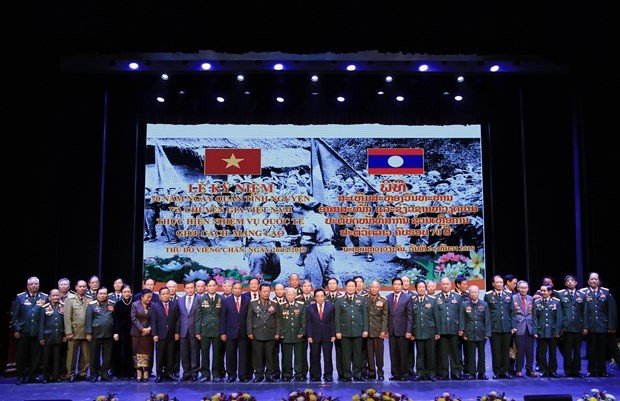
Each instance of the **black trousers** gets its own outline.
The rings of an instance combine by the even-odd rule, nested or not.
[[[197,375],[200,367],[200,341],[197,340],[195,336],[191,336],[188,334],[185,338],[181,337],[180,341],[181,363],[183,370],[183,377],[186,378]]]
[[[158,342],[155,344],[156,356],[156,376],[161,377],[165,376],[169,377],[174,374],[176,346],[178,342],[174,340],[174,337],[169,336],[164,339],[160,337]]]
[[[580,332],[563,332],[562,349],[563,347],[563,367],[565,375],[570,376],[574,376],[579,374],[581,369],[581,347],[583,339],[583,334]]]
[[[463,370],[461,351],[459,347],[459,335],[443,334],[437,342],[439,352],[439,356],[437,366],[437,374],[442,377],[452,376],[453,377],[461,375]]]
[[[505,333],[492,333],[491,340],[492,365],[493,373],[498,376],[508,374],[510,367],[509,348],[510,350],[512,339],[512,334],[509,332]]]
[[[466,345],[468,366],[468,373],[471,375],[480,374],[484,374],[486,369],[485,364],[485,349],[486,339],[481,341],[466,341]]]
[[[589,373],[592,375],[599,375],[607,373],[607,369],[606,365],[607,359],[606,355],[607,349],[608,333],[595,333],[589,332],[586,337],[586,345],[587,349],[586,352],[588,360],[587,368]]]
[[[250,340],[246,338],[242,339],[233,339],[227,338],[225,343],[226,367],[227,376],[231,379],[235,379],[238,377],[243,380],[249,380],[253,374],[249,364],[250,345]]]
[[[544,375],[557,373],[557,338],[540,338],[540,336],[537,340],[537,361],[539,368],[540,373]]]
[[[417,355],[416,358],[416,372],[419,377],[434,377],[436,373],[436,358],[435,353],[437,344],[435,339],[426,339],[422,340],[416,339],[415,342]]]
[[[407,378],[410,372],[408,368],[408,358],[407,354],[409,347],[413,342],[403,336],[397,336],[389,335],[388,340],[391,364],[391,373],[393,377],[400,378]]]
[[[103,378],[108,378],[110,373],[112,356],[113,338],[93,338],[90,343],[91,347],[90,352],[91,356],[90,369],[90,377],[96,377],[100,376]]]
[[[310,343],[310,378],[321,378],[321,352],[323,356],[323,378],[333,378],[332,346],[332,342],[323,342],[319,343]]]
[[[26,336],[22,334],[20,338],[17,341],[17,355],[16,372],[18,378],[25,378],[34,379],[38,376],[41,360],[42,348],[36,336]]]
[[[363,343],[361,335],[360,337],[342,337],[342,352],[343,374],[344,379],[353,377],[358,378],[362,378],[362,345]]]
[[[273,349],[275,346],[275,339],[266,341],[254,339],[252,342],[252,361],[254,369],[255,378],[261,380],[274,377],[274,372]]]
[[[46,343],[43,347],[43,363],[44,379],[47,380],[51,378],[54,381],[60,378],[62,363],[62,346],[66,343],[50,344]]]

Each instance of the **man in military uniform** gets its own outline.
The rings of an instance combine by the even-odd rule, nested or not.
[[[306,305],[302,300],[298,300],[296,290],[290,286],[285,292],[285,303],[279,304],[281,316],[281,336],[280,340],[282,344],[282,381],[292,381],[293,375],[297,381],[305,380],[302,361],[303,361],[304,344],[307,346],[306,331]],[[294,359],[294,372],[293,369],[293,357]]]
[[[325,300],[335,305],[337,299],[343,296],[344,294],[338,291],[338,280],[332,276],[328,281],[326,295]],[[342,358],[342,353],[341,340],[336,339],[334,343],[336,365],[336,369],[339,381],[343,377]]]
[[[437,374],[440,380],[445,380],[450,377],[454,380],[463,380],[461,352],[459,348],[459,339],[463,334],[464,326],[462,300],[461,296],[452,290],[452,285],[451,280],[447,277],[443,277],[440,281],[441,290],[435,298],[437,302],[439,312],[438,329],[438,333],[440,337],[438,344],[439,353]]]
[[[70,281],[67,277],[63,277],[57,281],[60,296],[59,301],[64,304],[69,295],[76,293],[70,289]],[[61,345],[61,362],[60,373],[63,380],[67,379],[67,361],[66,361],[68,350],[68,342],[64,341]]]
[[[572,275],[567,275],[564,279],[565,289],[559,291],[558,296],[560,300],[562,312],[562,328],[563,364],[564,374],[568,377],[584,377],[580,371],[581,367],[581,348],[583,337],[584,320],[585,298],[584,294],[576,289],[577,283],[576,277]]]
[[[28,382],[32,383],[42,381],[37,377],[41,359],[41,346],[38,340],[40,316],[42,312],[42,306],[48,302],[48,295],[39,291],[40,283],[38,277],[30,277],[27,281],[27,291],[17,294],[12,307],[12,320],[11,325],[13,330],[14,336],[17,341],[17,364],[16,368],[17,380],[17,384]]]
[[[91,382],[96,382],[101,375],[101,381],[110,381],[109,371],[111,366],[112,351],[114,328],[113,314],[114,310],[115,302],[108,299],[108,292],[106,287],[100,287],[97,291],[96,295],[97,299],[89,303],[86,309],[85,320],[85,326],[86,338],[90,343],[91,347],[90,351],[91,357],[90,366]]]
[[[222,381],[225,376],[223,357],[223,351],[224,345],[220,338],[220,325],[223,297],[216,293],[217,287],[217,283],[214,279],[210,279],[207,284],[207,292],[202,296],[197,298],[198,306],[195,319],[196,337],[200,342],[201,356],[201,364],[200,369],[202,377],[199,381],[204,382],[210,381],[212,377],[214,381],[218,382]],[[210,366],[211,358],[210,354],[212,349],[213,367]]]
[[[486,292],[484,300],[488,305],[491,318],[492,331],[491,342],[492,363],[494,375],[494,379],[502,378],[511,379],[514,377],[509,373],[510,367],[510,361],[509,352],[512,340],[512,334],[516,332],[515,314],[512,294],[504,289],[503,278],[498,274],[493,277],[493,290]]]
[[[464,276],[457,276],[454,281],[454,292],[461,296],[462,301],[464,302],[470,299],[468,289],[468,279]],[[462,365],[464,374],[468,374],[468,367],[467,356],[466,343],[462,336],[459,339],[459,351],[462,355]]]
[[[586,352],[588,359],[588,376],[609,377],[606,364],[607,360],[606,354],[607,350],[608,336],[615,337],[617,326],[617,308],[615,300],[609,289],[600,286],[600,279],[598,273],[593,272],[588,275],[588,287],[581,290],[585,297],[586,301],[584,312],[584,334],[587,335],[586,340]]]
[[[537,341],[537,362],[542,377],[560,377],[557,373],[557,340],[560,336],[562,324],[562,309],[559,299],[551,297],[552,287],[544,285],[539,290],[541,298],[535,300],[534,302],[532,318],[533,334]]]
[[[94,275],[92,275],[88,280],[88,288],[86,291],[86,296],[90,298],[92,299],[90,300],[96,300],[97,296],[97,292],[100,287],[100,280],[98,276]]]
[[[64,304],[65,311],[64,316],[64,327],[68,345],[67,358],[67,376],[69,381],[73,382],[77,380],[86,380],[90,362],[90,343],[86,340],[85,323],[85,317],[87,306],[91,299],[86,296],[87,284],[85,280],[78,280],[75,286],[75,294],[70,294]],[[78,375],[76,376],[76,366],[79,351]]]
[[[274,375],[273,349],[281,334],[279,306],[277,302],[269,299],[270,291],[270,286],[266,283],[261,283],[259,289],[260,299],[251,302],[248,309],[247,318],[247,331],[248,337],[252,342],[252,361],[255,372],[255,377],[253,382],[258,383],[266,379],[269,383],[277,381]]]
[[[298,273],[291,273],[288,280],[289,282],[289,286],[295,289],[298,296],[302,294],[301,283],[301,279]]]
[[[368,379],[373,380],[377,379],[383,382],[384,378],[384,339],[387,338],[388,328],[388,309],[387,298],[379,294],[380,288],[380,283],[375,280],[370,284],[369,293],[365,296],[367,301],[368,319],[369,328],[367,342],[368,368]]]
[[[305,334],[300,341],[301,355],[301,364],[302,368],[296,380],[306,381],[309,370],[308,351],[309,347],[307,339]],[[307,279],[303,279],[301,286],[301,295],[297,296],[295,300],[303,302],[306,308],[311,304],[315,303],[313,292],[314,290],[312,281]]]
[[[409,375],[415,376],[414,368],[415,364],[415,343],[412,341],[406,341],[405,343],[407,348],[406,353],[406,364]],[[418,294],[414,291],[411,286],[411,277],[404,275],[401,277],[402,283],[402,293],[408,294],[412,297],[414,297]]]
[[[61,382],[62,350],[62,346],[66,341],[64,334],[64,305],[60,300],[60,291],[57,289],[52,289],[49,294],[49,302],[43,305],[40,315],[38,338],[43,350],[44,383],[50,380],[57,382]]]
[[[274,348],[274,377],[280,377],[282,373],[280,367],[280,357],[282,349],[282,338],[276,341]],[[274,292],[274,296],[272,299],[277,302],[281,306],[287,303],[285,292],[285,287],[281,282],[273,286]]]
[[[346,294],[337,300],[335,306],[335,315],[336,337],[342,341],[342,354],[343,374],[342,381],[346,382],[350,382],[353,378],[357,381],[363,381],[362,373],[363,369],[362,354],[363,338],[367,338],[369,329],[368,322],[368,314],[366,301],[363,297],[356,294],[356,284],[354,280],[348,279],[345,286]]]
[[[412,333],[411,340],[415,340],[416,350],[416,367],[417,375],[416,380],[426,380],[435,381],[436,367],[436,358],[435,353],[437,346],[436,342],[440,337],[437,331],[438,329],[439,312],[437,302],[434,298],[426,294],[426,284],[422,279],[415,284],[417,295],[412,298],[412,319],[413,321],[411,333]]]
[[[469,299],[463,302],[464,316],[464,331],[463,338],[466,342],[469,379],[487,380],[488,378],[485,373],[486,369],[485,362],[485,348],[486,340],[492,336],[492,332],[491,317],[488,305],[485,301],[479,299],[479,288],[473,284],[469,289]],[[476,360],[476,351],[477,353],[477,363]]]

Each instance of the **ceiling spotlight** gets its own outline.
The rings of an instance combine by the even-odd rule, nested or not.
[[[400,102],[404,101],[404,97],[402,96],[397,96],[396,99],[399,103]]]
[[[465,78],[462,76],[458,76],[457,78],[457,82],[464,82]]]
[[[249,91],[244,91],[244,95],[249,95],[252,93]]]
[[[201,65],[202,70],[209,70],[213,67],[212,66],[210,63],[206,63],[206,62]]]
[[[345,99],[343,96],[338,96],[337,99],[337,101],[342,103],[343,101],[344,103]]]
[[[162,103],[166,102],[165,101],[165,99],[163,97],[159,96],[156,98],[157,102]]]
[[[282,97],[276,97],[276,101],[280,103],[283,103],[284,102],[284,98]]]
[[[385,94],[384,91],[378,91],[377,94],[380,95],[384,95]]]
[[[312,75],[311,77],[311,81],[314,82],[318,82],[319,78],[317,75]]]
[[[237,76],[237,80],[241,82],[244,81],[245,77],[244,76],[240,74],[240,75]]]
[[[161,79],[166,81],[166,80],[170,79],[169,78],[168,74],[164,73],[162,73],[161,78]]]
[[[133,70],[135,70],[139,68],[139,64],[135,62],[131,62],[130,64],[129,62],[129,68]]]
[[[356,66],[352,64],[350,66],[349,64],[346,68],[347,71],[354,71],[356,70]]]
[[[386,76],[385,79],[386,83],[387,81],[388,83],[393,81],[393,80],[392,76]]]
[[[420,72],[424,72],[428,70],[428,65],[424,64],[423,64],[419,66],[418,69]]]
[[[491,66],[489,70],[492,72],[496,72],[499,71],[500,68],[499,65],[495,65]]]
[[[178,91],[179,96],[180,95],[184,95],[186,94],[185,90],[182,90],[182,89]]]
[[[219,96],[217,97],[216,98],[217,102],[222,103],[226,100],[223,97]]]
[[[312,97],[313,96],[316,96],[320,93],[316,91],[312,91],[314,92],[311,92]]]
[[[463,100],[463,97],[460,95],[456,95],[454,98],[455,100],[459,102]]]
[[[284,66],[280,63],[273,65],[273,69],[278,71],[283,70]]]

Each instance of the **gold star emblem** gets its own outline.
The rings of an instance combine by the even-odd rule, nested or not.
[[[237,168],[240,168],[239,162],[243,161],[245,159],[237,158],[235,157],[234,153],[232,153],[230,158],[226,159],[227,158],[221,159],[225,161],[226,161],[227,164],[225,168],[229,168],[229,167],[233,166]]]

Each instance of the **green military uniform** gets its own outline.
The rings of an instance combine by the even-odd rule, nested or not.
[[[85,334],[93,336],[90,342],[91,348],[91,358],[90,365],[91,381],[96,381],[100,375],[103,381],[110,381],[109,371],[111,366],[114,326],[113,313],[114,311],[115,301],[107,300],[102,303],[95,301],[91,301],[87,307],[85,317]]]
[[[379,294],[374,296],[369,293],[366,296],[368,315],[369,330],[366,345],[368,360],[368,378],[373,380],[378,376],[381,381],[384,376],[384,337],[381,335],[387,333],[388,329],[388,308],[387,299]]]
[[[342,379],[349,382],[353,376],[357,380],[362,380],[363,363],[362,346],[363,348],[362,334],[369,331],[367,303],[363,296],[355,295],[351,296],[347,294],[336,300],[335,309],[335,324],[336,334],[341,334],[342,359],[343,375]]]
[[[466,343],[467,358],[468,364],[468,374],[473,375],[478,374],[478,378],[484,378],[486,369],[485,364],[485,347],[486,339],[491,337],[492,333],[491,318],[489,308],[487,303],[481,300],[473,301],[470,299],[463,302],[464,318],[464,333],[463,337]],[[478,359],[476,363],[476,350]]]
[[[282,348],[282,338],[276,340],[274,347],[273,355],[274,365],[274,377],[278,378],[281,376],[280,361],[280,356]],[[281,306],[287,302],[285,297],[277,298],[279,297],[275,296],[271,299],[279,303],[277,304]]]
[[[303,345],[307,345],[306,328],[306,306],[304,302],[297,300],[292,303],[287,302],[280,305],[281,321],[282,362],[282,376],[283,380],[288,381],[293,378],[293,372],[296,380],[300,380],[304,379],[302,362],[304,350]],[[294,359],[294,373],[293,370],[293,357]]]
[[[562,307],[558,298],[549,297],[548,299],[542,298],[536,299],[533,304],[532,322],[533,334],[537,339],[537,362],[542,376],[553,376],[557,374],[557,339],[560,335],[562,326]],[[547,361],[547,351],[550,355]]]
[[[263,381],[266,377],[268,381],[275,381],[273,354],[273,349],[275,346],[276,335],[281,335],[279,304],[275,301],[258,299],[249,303],[247,318],[247,335],[253,335],[252,346],[252,361],[255,372],[255,382]]]
[[[16,369],[18,384],[26,381],[36,382],[41,359],[41,354],[42,348],[38,340],[40,316],[42,306],[48,302],[48,295],[42,292],[31,294],[27,292],[23,292],[16,295],[12,309],[12,318],[11,325],[14,332],[18,332],[20,336],[17,349],[17,364]]]
[[[463,369],[461,351],[459,348],[459,332],[464,331],[464,314],[462,297],[453,290],[445,294],[442,290],[435,298],[437,302],[439,312],[438,329],[438,333],[441,337],[438,341],[438,347],[439,355],[437,369],[438,377],[446,379],[450,376],[454,379],[461,379]]]
[[[584,329],[588,331],[586,339],[588,362],[588,372],[590,376],[608,376],[606,364],[607,358],[607,343],[610,330],[617,330],[617,309],[616,302],[613,296],[607,288],[601,287],[595,290],[589,287],[581,290],[585,297],[586,301],[584,312]]]
[[[225,374],[223,358],[224,353],[224,345],[220,338],[220,322],[223,299],[222,295],[216,294],[211,295],[206,293],[202,296],[197,298],[198,307],[196,311],[195,320],[196,335],[200,335],[201,361],[201,365],[200,369],[202,377],[205,381],[212,378],[218,380],[224,378]],[[212,349],[213,367],[210,366],[210,350]]]
[[[86,340],[85,323],[85,318],[87,306],[91,299],[85,296],[81,298],[76,294],[70,294],[67,298],[64,304],[65,311],[64,314],[64,328],[66,336],[72,335],[73,337],[67,340],[68,345],[67,362],[67,377],[71,380],[75,380],[75,372],[78,354],[79,349],[79,359],[78,374],[79,378],[84,379],[87,377],[90,361],[90,343]]]
[[[308,356],[309,344],[307,338],[304,333],[304,337],[300,340],[300,346],[302,350],[301,357],[301,363],[302,368],[299,375],[299,378],[304,380],[307,379],[308,374],[309,370],[309,363]],[[303,302],[306,308],[311,304],[316,303],[312,294],[307,296],[302,293],[295,300]]]
[[[510,368],[510,361],[509,350],[512,344],[512,329],[516,329],[515,313],[513,300],[511,292],[503,290],[499,292],[492,289],[485,294],[484,301],[488,304],[491,317],[492,334],[491,339],[491,344],[492,362],[494,375],[500,378],[508,377]]]
[[[564,372],[567,377],[579,377],[581,366],[581,347],[583,339],[585,296],[582,292],[575,289],[571,292],[568,288],[557,292],[560,300],[562,311],[562,351]]]
[[[44,342],[43,347],[43,356],[44,380],[61,381],[60,375],[62,355],[61,354],[64,337],[64,304],[60,302],[56,304],[47,303],[42,306],[42,311],[40,315],[38,340]]]
[[[439,309],[435,298],[427,295],[421,296],[412,297],[412,315],[413,324],[411,332],[416,344],[416,370],[419,379],[435,380],[436,368],[436,342],[435,337],[438,333]]]

